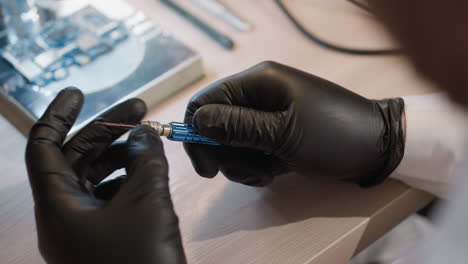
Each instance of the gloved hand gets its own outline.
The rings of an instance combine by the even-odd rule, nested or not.
[[[139,126],[132,131],[127,142],[108,147],[115,140],[124,133],[125,129],[100,126],[91,123],[63,146],[66,135],[78,116],[83,102],[83,95],[78,89],[68,88],[59,94],[30,132],[26,153],[26,163],[35,202],[35,209],[40,251],[45,260],[49,263],[85,264],[98,263],[153,264],[157,263],[174,264],[186,263],[182,245],[177,216],[174,211],[168,185],[168,165],[165,157],[162,143],[157,133],[149,127]],[[137,124],[146,113],[146,106],[141,100],[133,99],[119,105],[99,117],[102,121]],[[125,167],[128,175],[100,184],[101,181],[113,171]]]
[[[403,99],[369,100],[326,80],[284,65],[272,62],[265,62],[238,74],[223,79],[209,86],[191,99],[186,110],[185,122],[194,124],[201,135],[223,144],[223,147],[185,144],[185,148],[198,174],[205,177],[213,177],[220,171],[231,180],[253,186],[263,186],[271,182],[274,176],[290,171],[334,177],[356,182],[363,186],[375,185],[385,180],[401,161],[404,150],[404,140],[401,121],[404,106]]]

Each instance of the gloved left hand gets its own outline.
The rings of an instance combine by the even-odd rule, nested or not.
[[[63,146],[64,139],[79,114],[83,101],[83,94],[78,89],[66,89],[60,93],[31,131],[26,152],[26,163],[35,202],[35,209],[40,251],[47,263],[67,264],[116,263],[153,264],[157,263],[174,264],[186,264],[178,223],[178,219],[174,211],[168,184],[168,167],[159,135],[152,128],[140,126],[132,131],[127,142],[108,147],[115,140],[125,133],[126,129],[101,126],[91,123]],[[98,118],[102,121],[135,124],[139,122],[146,112],[145,104],[141,100],[133,99],[120,104]],[[102,180],[115,170],[125,166],[128,175],[100,184]]]

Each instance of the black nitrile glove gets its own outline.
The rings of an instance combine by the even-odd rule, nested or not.
[[[274,176],[291,171],[335,177],[356,182],[363,186],[375,185],[385,180],[401,161],[404,150],[404,140],[401,123],[404,104],[402,99],[376,100],[369,100],[328,81],[290,67],[272,62],[265,62],[238,74],[223,79],[213,84],[193,97],[187,107],[185,122],[194,123],[200,134],[223,144],[223,147],[185,144],[185,148],[198,174],[205,177],[213,177],[220,171],[231,180],[249,185],[263,186],[271,182]]]
[[[174,211],[168,184],[168,167],[159,135],[152,128],[140,126],[132,131],[127,142],[108,147],[115,140],[124,133],[125,129],[108,127],[90,124],[64,145],[64,140],[80,111],[83,101],[83,94],[78,90],[69,88],[60,93],[31,131],[26,152],[26,162],[35,203],[35,209],[40,251],[47,263],[58,264],[90,264],[94,263],[151,264],[159,263],[170,264],[186,264],[178,223],[178,219]],[[101,121],[137,124],[147,111],[145,105],[141,100],[133,99],[119,105],[102,115]],[[113,171],[125,167],[128,175],[97,185]]]

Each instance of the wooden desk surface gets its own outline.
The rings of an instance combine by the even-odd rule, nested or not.
[[[271,264],[342,263],[411,213],[423,206],[430,200],[430,196],[393,181],[369,190],[363,190],[349,184],[290,175],[277,179],[273,186],[266,188],[252,188],[229,182],[221,175],[211,180],[197,177],[180,144],[166,141],[165,146],[170,165],[171,188],[178,213],[189,263],[237,264],[242,263]],[[417,77],[403,57],[358,57],[329,52],[304,39],[285,18],[271,0],[224,0],[256,26],[253,32],[240,33],[205,14],[186,1],[179,1],[233,37],[237,45],[236,50],[231,52],[224,50],[167,8],[154,0],[131,0],[133,4],[199,52],[204,59],[206,77],[153,109],[147,116],[152,119],[166,121],[182,120],[185,106],[191,95],[216,79],[244,69],[264,60],[273,60],[294,66],[331,80],[370,98],[378,98],[430,92],[430,86]],[[0,165],[2,169],[0,184],[0,263],[43,263],[37,249],[32,200],[23,161],[23,155],[26,139],[0,116]],[[373,17],[341,0],[288,0],[288,5],[309,28],[327,39],[352,46],[367,47],[387,47],[392,45],[385,33],[375,22]]]

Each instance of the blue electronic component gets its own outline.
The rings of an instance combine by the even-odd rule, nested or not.
[[[76,40],[81,30],[78,25],[73,24],[69,19],[65,18],[60,20],[57,20],[48,25],[42,30],[40,34],[44,41],[52,48],[62,48],[71,42]]]
[[[221,144],[203,137],[198,134],[192,124],[181,123],[177,122],[170,122],[172,123],[168,123],[172,126],[172,131],[170,136],[168,138],[169,140],[190,143],[204,144],[211,145],[217,145],[215,146],[221,145]]]
[[[87,6],[74,14],[71,19],[76,23],[86,28],[90,31],[97,33],[99,32],[103,33],[111,27],[115,22],[107,17],[96,9],[90,6]]]
[[[100,44],[98,45],[97,45],[92,48],[91,48],[84,52],[89,58],[94,59],[110,51],[111,49],[110,47],[104,44]]]
[[[62,62],[62,66],[63,68],[67,68],[75,64],[75,60],[73,56],[64,56]]]
[[[38,45],[35,41],[27,40],[23,41],[23,42],[9,46],[6,49],[8,53],[18,61],[22,61],[26,60],[30,57],[35,56],[40,53],[44,52],[44,49]]]
[[[113,46],[127,39],[128,38],[128,34],[127,30],[124,26],[119,24],[119,25],[112,30],[102,35],[102,37],[105,41],[107,43]]]

